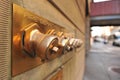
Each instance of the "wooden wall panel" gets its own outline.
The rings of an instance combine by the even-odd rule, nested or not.
[[[77,52],[75,57],[74,57],[76,61],[75,66],[75,77],[76,79],[74,80],[83,80],[84,73],[85,63],[85,56],[84,58],[85,54],[84,55],[85,51],[85,47],[83,46],[81,50],[82,51],[79,51]],[[82,53],[82,54],[81,55],[81,53]]]
[[[80,13],[78,6],[78,5],[75,0],[49,0],[54,6],[55,4],[57,8],[58,7],[59,10],[66,15],[67,18],[73,23],[75,27],[79,27],[77,28],[81,30],[80,31],[84,34],[85,33],[85,29],[84,25],[85,27],[84,20],[81,18],[84,16],[80,15],[83,13]]]
[[[86,7],[85,0],[76,0],[77,5],[78,5],[80,15],[81,13],[81,17],[85,22],[86,17],[85,19],[86,16],[85,15],[86,13],[85,12],[86,8],[85,10]],[[82,3],[82,4],[81,5],[81,3]]]
[[[63,80],[83,80],[84,70],[84,60],[85,62],[84,54],[81,54],[85,52],[86,51],[82,48],[81,50],[80,48],[81,52],[77,52],[73,58],[67,63],[65,64],[63,69],[64,69],[63,75],[64,73],[63,77]]]

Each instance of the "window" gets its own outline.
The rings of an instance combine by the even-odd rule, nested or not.
[[[111,0],[93,0],[93,2],[96,2],[94,3],[99,2],[109,1]]]

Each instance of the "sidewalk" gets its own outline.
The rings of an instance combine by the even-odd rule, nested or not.
[[[111,68],[116,67],[120,67],[120,47],[117,47],[113,46],[110,44],[105,45],[101,43],[94,43],[91,50],[90,49],[90,54],[89,52],[86,58],[86,66],[84,80],[120,80],[120,75],[119,71],[115,72],[111,70]]]

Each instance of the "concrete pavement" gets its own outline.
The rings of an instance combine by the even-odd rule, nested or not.
[[[90,51],[87,55],[86,58],[86,64],[85,73],[84,80],[120,80],[120,75],[119,71],[117,72],[112,71],[113,66],[114,67],[118,67],[116,68],[120,67],[120,47],[116,47],[111,45],[112,44],[106,44],[106,45],[102,43],[94,43],[91,50]]]

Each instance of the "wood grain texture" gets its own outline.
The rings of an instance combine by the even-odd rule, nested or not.
[[[85,7],[86,9],[85,5],[86,7],[85,0],[76,0],[77,5],[79,9],[79,13],[81,14],[81,18],[85,21],[86,19],[85,13],[86,15],[85,11]],[[82,4],[81,5],[81,3],[82,3]]]
[[[84,21],[82,17],[84,16],[80,15],[83,13],[80,11],[83,11],[79,9],[78,4],[79,3],[75,3],[79,1],[71,0],[72,1],[67,0],[63,1],[64,0],[48,0],[58,9],[59,9],[60,12],[65,16],[66,16],[67,19],[74,24],[74,26],[84,34],[85,32],[85,26],[84,28],[85,24],[84,26]]]

